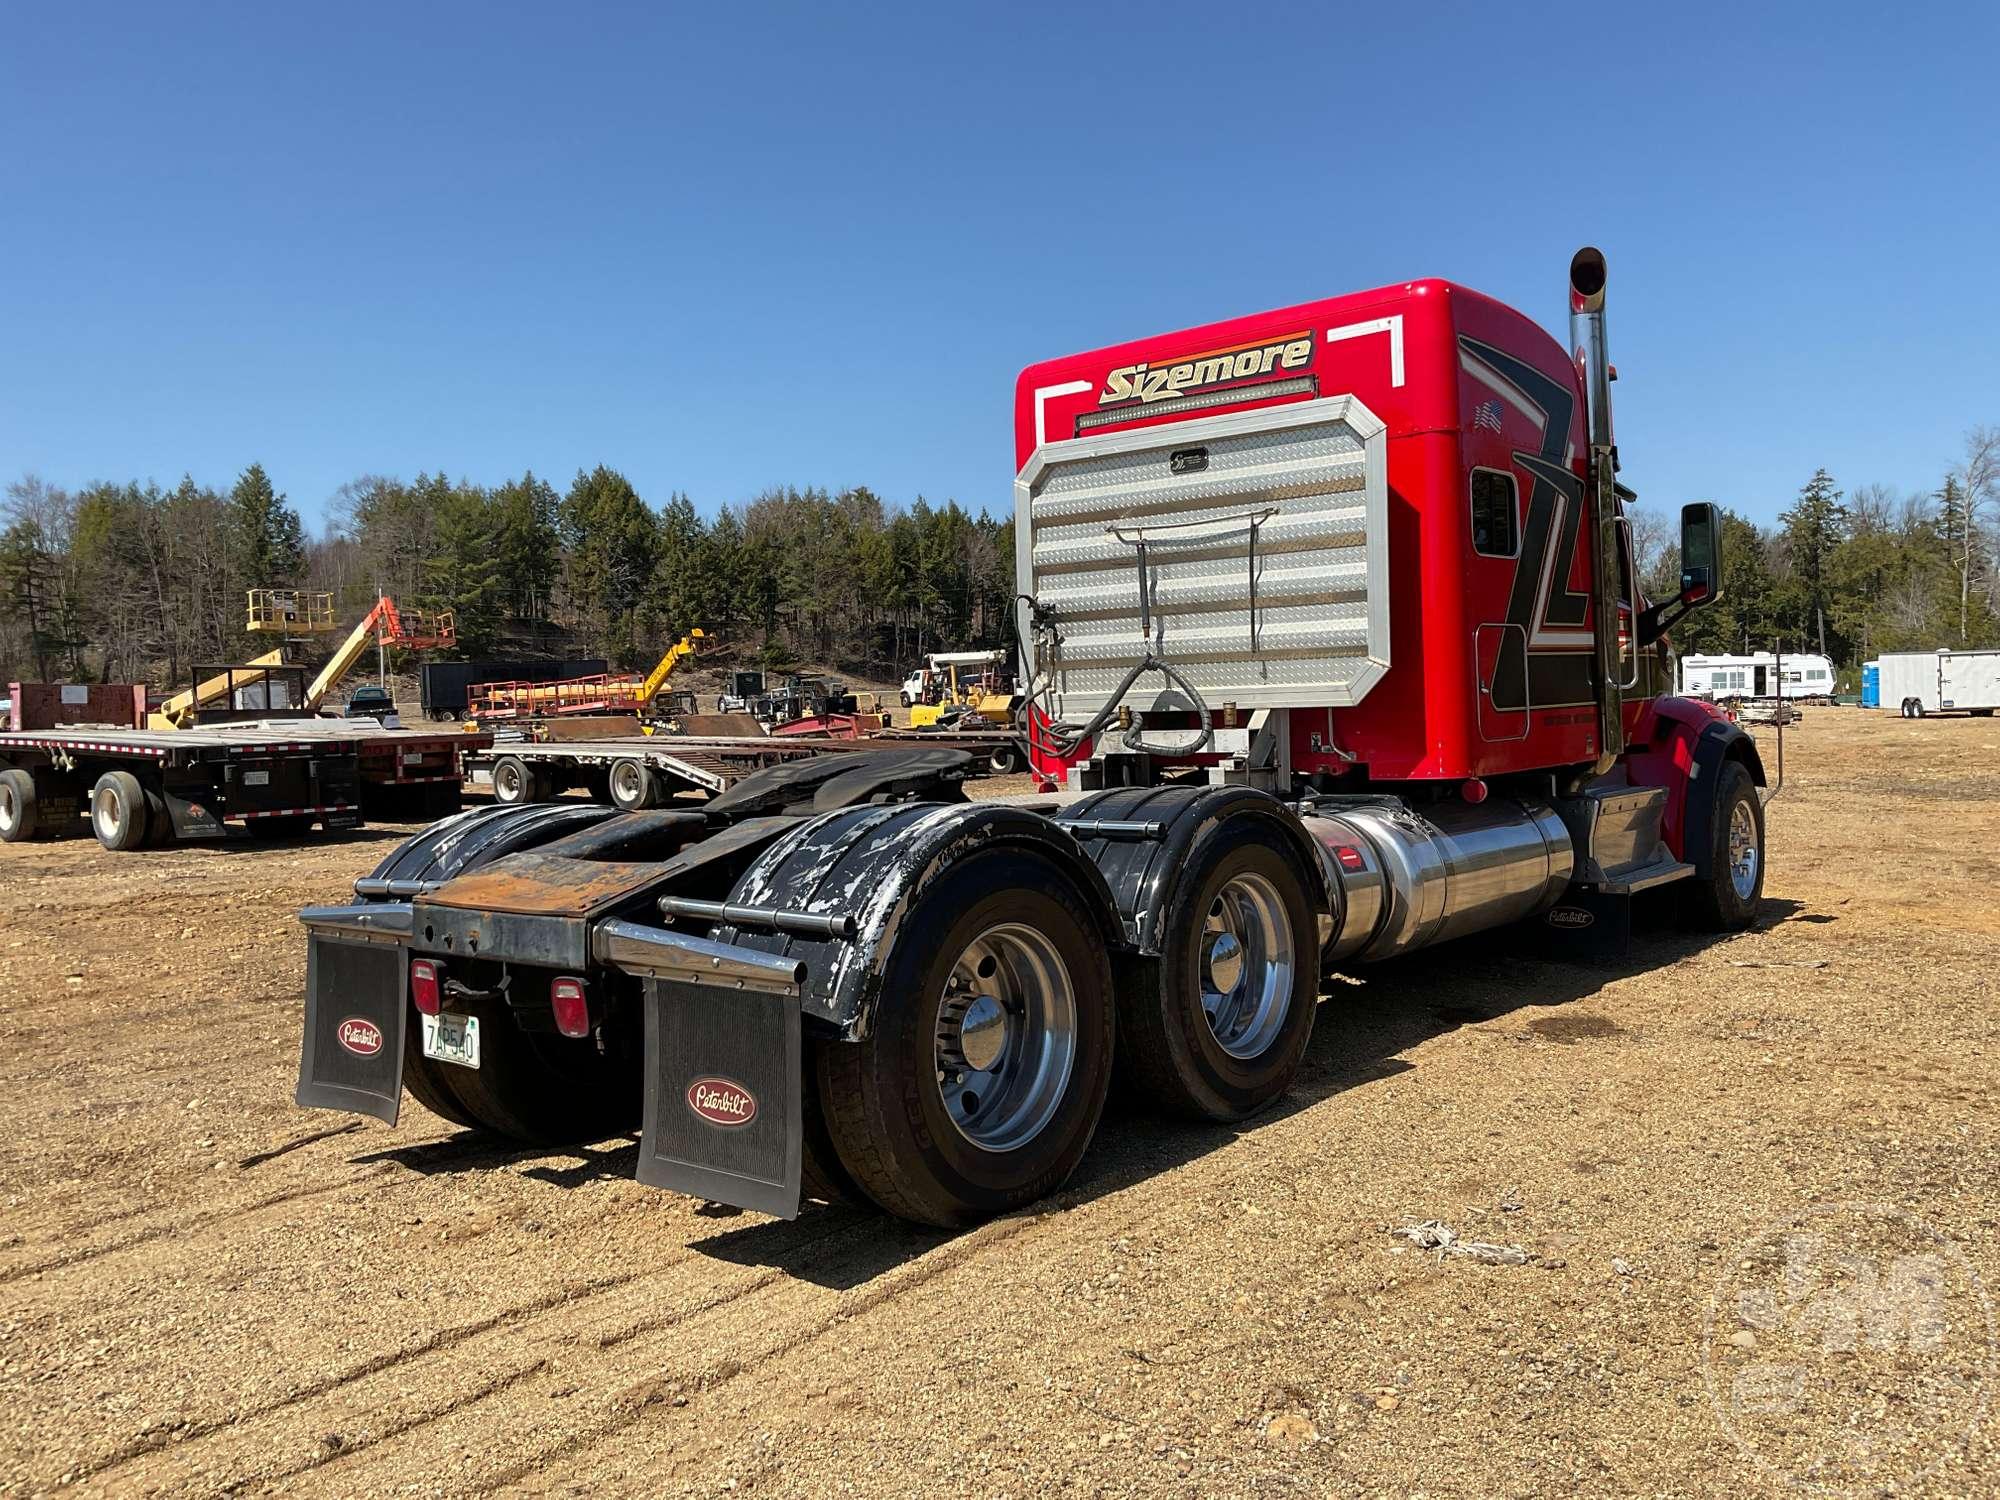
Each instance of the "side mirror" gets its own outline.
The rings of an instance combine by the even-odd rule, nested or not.
[[[1722,533],[1718,508],[1711,501],[1686,504],[1682,509],[1680,546],[1681,582],[1680,604],[1689,607],[1716,602],[1722,597]]]
[[[1665,631],[1694,609],[1716,602],[1722,597],[1722,531],[1719,509],[1711,502],[1697,502],[1683,506],[1680,537],[1681,589],[1677,598],[1650,606],[1640,614],[1637,624],[1637,643],[1642,650],[1658,641]]]

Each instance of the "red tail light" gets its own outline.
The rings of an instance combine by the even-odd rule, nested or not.
[[[426,1015],[437,1015],[441,1009],[441,967],[433,960],[419,958],[411,962],[409,976],[411,997],[418,1011]]]
[[[589,1011],[583,979],[563,975],[552,980],[550,995],[556,1026],[561,1034],[574,1038],[587,1037],[591,1031]]]

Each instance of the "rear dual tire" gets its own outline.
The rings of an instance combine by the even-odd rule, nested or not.
[[[125,771],[111,771],[102,775],[93,788],[90,812],[92,829],[102,846],[111,851],[127,851],[140,848],[147,842],[151,827],[152,813],[146,792],[135,775]]]
[[[1127,997],[1120,1010],[1123,1088],[1136,1098],[1177,1116],[1223,1122],[1238,1121],[1268,1106],[1291,1086],[1310,1039],[1318,998],[1317,922],[1303,874],[1289,850],[1270,839],[1263,821],[1240,818],[1223,823],[1197,849],[1162,920],[1166,939],[1156,987]]]
[[[418,1099],[449,1120],[530,1145],[560,1145],[595,1141],[637,1129],[643,1105],[641,1061],[636,1057],[600,1053],[593,1038],[568,1038],[553,1032],[527,1032],[516,1022],[506,1001],[499,999],[453,1002],[451,1010],[480,1018],[480,1065],[476,1070],[423,1057],[421,1020],[412,1009],[406,1046],[428,1073]],[[442,1091],[444,1110],[424,1096],[434,1089]],[[406,1052],[405,1085],[412,1071]]]
[[[0,842],[21,842],[33,839],[39,831],[39,810],[36,790],[31,772],[16,768],[0,771]]]
[[[1113,1000],[1106,944],[1082,895],[1051,861],[1004,848],[968,858],[921,892],[900,927],[908,938],[889,957],[872,1026],[862,1041],[814,1043],[811,1052],[820,1111],[835,1158],[862,1195],[891,1214],[940,1227],[956,1227],[1016,1209],[1056,1190],[1072,1174],[1092,1139],[1108,1092],[1114,1045]]]
[[[658,774],[638,759],[628,758],[615,761],[609,771],[607,792],[610,802],[622,811],[639,811],[660,806],[666,799],[665,788]]]
[[[492,771],[492,790],[495,801],[505,805],[517,805],[549,800],[549,782],[541,768],[515,756],[505,756],[495,762]]]

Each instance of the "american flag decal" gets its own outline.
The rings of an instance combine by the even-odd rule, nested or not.
[[[1486,429],[1498,435],[1502,430],[1502,406],[1498,399],[1488,399],[1478,404],[1474,411],[1472,425],[1474,429]]]

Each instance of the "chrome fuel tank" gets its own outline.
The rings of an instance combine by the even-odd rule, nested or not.
[[[1324,949],[1327,964],[1349,959],[1371,962],[1527,918],[1555,902],[1569,883],[1574,865],[1569,833],[1554,809],[1540,802],[1499,800],[1480,805],[1442,804],[1417,810],[1395,798],[1321,805],[1302,819],[1322,854],[1329,880],[1336,880],[1347,897],[1345,918]]]

